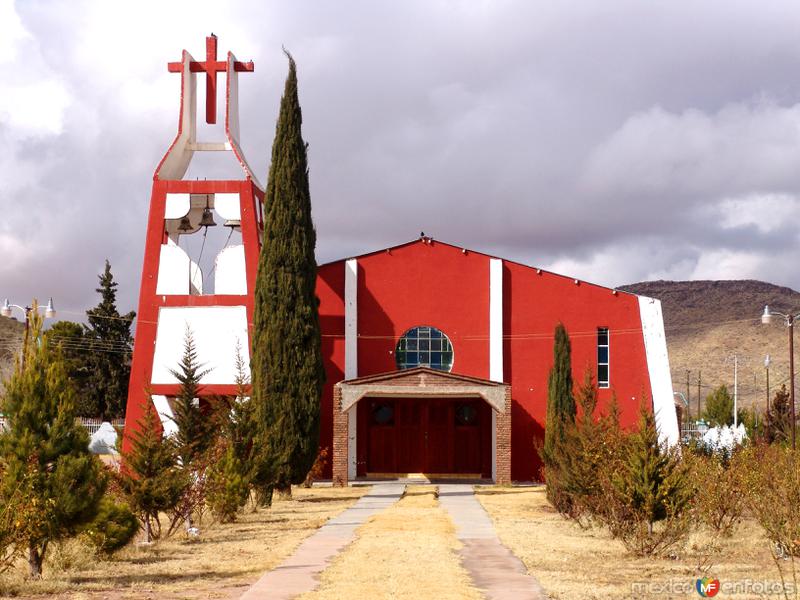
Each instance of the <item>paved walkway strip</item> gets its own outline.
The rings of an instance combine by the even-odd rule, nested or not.
[[[501,543],[496,533],[490,517],[475,497],[472,486],[464,484],[451,484],[439,486],[439,496],[440,504],[449,514],[457,529],[457,535],[463,546],[460,552],[463,565],[470,574],[475,585],[483,591],[489,600],[539,600],[546,599],[547,595],[536,579],[528,574],[524,564],[505,546]]]
[[[326,523],[316,532],[304,541],[293,554],[277,567],[264,575],[241,596],[239,600],[287,600],[315,589],[319,584],[318,575],[327,568],[331,560],[355,538],[355,530],[373,515],[387,508],[401,498],[406,484],[375,484],[370,492],[357,501],[354,505]]]

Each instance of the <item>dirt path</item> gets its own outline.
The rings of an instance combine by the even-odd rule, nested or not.
[[[322,575],[320,588],[300,597],[304,600],[329,600],[345,598],[349,600],[400,599],[428,598],[461,600],[478,599],[483,596],[472,584],[469,574],[461,564],[458,552],[461,546],[456,537],[453,523],[438,503],[435,486],[409,486],[403,499],[374,517],[359,529],[357,540],[336,558],[330,567]]]
[[[373,515],[381,513],[400,499],[406,487],[401,484],[384,484],[376,486],[353,506],[326,523],[315,533],[303,542],[298,549],[275,569],[266,573],[241,596],[239,600],[288,600],[318,587],[318,577],[328,566],[331,560],[339,554],[355,537],[357,528],[366,522]]]

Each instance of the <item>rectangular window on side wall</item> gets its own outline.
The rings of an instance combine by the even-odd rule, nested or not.
[[[608,388],[610,380],[610,366],[609,343],[609,328],[600,326],[597,330],[597,383],[599,388]]]

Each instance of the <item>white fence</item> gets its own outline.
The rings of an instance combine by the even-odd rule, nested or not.
[[[76,418],[76,422],[84,426],[87,430],[90,436],[98,431],[103,421],[101,419],[91,418]],[[124,428],[125,423],[125,419],[114,419],[109,422],[117,429],[120,430]],[[0,431],[4,431],[6,428],[6,418],[0,415]]]

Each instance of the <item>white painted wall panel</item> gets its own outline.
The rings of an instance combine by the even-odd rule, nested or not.
[[[165,219],[178,219],[187,215],[191,207],[190,204],[190,194],[186,193],[166,193],[165,214]]]
[[[170,241],[170,243],[161,246],[156,294],[161,295],[189,295],[189,273],[191,260],[184,250]]]
[[[174,420],[174,414],[165,395],[152,395],[152,400],[162,425],[163,437],[168,437],[176,433],[178,428]]]
[[[490,259],[490,269],[489,340],[489,354],[490,358],[489,373],[489,380],[503,382],[504,374],[503,339],[503,265],[501,259]]]
[[[203,293],[203,274],[198,265],[190,259],[184,250],[178,246],[172,238],[168,238],[168,243],[161,246],[156,293],[160,295],[199,295]]]
[[[660,301],[652,298],[638,296],[644,342],[651,385],[651,392],[653,408],[661,442],[671,446],[677,444],[679,440],[679,433],[677,419],[674,404],[673,392],[667,347]]]
[[[247,295],[247,289],[245,253],[243,244],[225,247],[217,256],[215,260],[215,281],[214,294]]]
[[[239,193],[215,193],[214,198],[214,210],[219,214],[222,219],[229,220],[241,220],[240,199]]]
[[[178,383],[175,377],[170,373],[170,369],[176,369],[182,355],[187,324],[194,337],[199,362],[212,370],[201,379],[202,384],[234,384],[236,379],[235,361],[237,341],[240,345],[246,371],[245,375],[249,377],[249,349],[246,306],[217,306],[213,307],[161,307],[159,313],[152,379],[152,384],[169,384]]]

